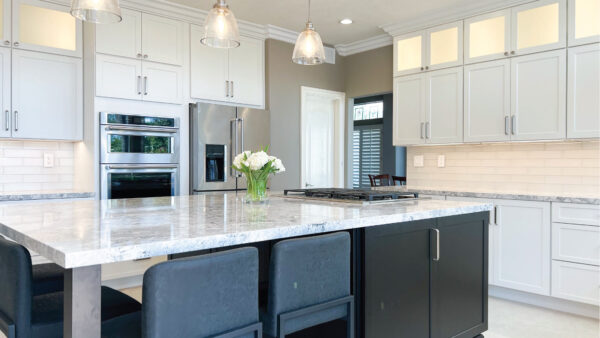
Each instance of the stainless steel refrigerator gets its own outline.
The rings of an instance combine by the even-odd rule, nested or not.
[[[261,148],[269,145],[270,135],[270,117],[268,111],[241,107],[226,106],[213,104],[198,103],[190,105],[190,190],[193,194],[214,191],[233,191],[246,189],[245,179],[241,179],[241,174],[232,169],[231,165],[235,156],[245,150],[256,151]]]

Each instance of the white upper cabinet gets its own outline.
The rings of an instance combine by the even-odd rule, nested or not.
[[[183,65],[184,22],[130,10],[122,9],[123,20],[119,23],[107,25],[96,25],[96,51],[100,53],[176,65]]]
[[[425,143],[425,123],[426,119],[425,114],[426,90],[426,77],[421,74],[400,77],[394,78],[393,106],[394,104],[393,127],[393,139],[394,145],[399,146],[419,144]]]
[[[511,18],[511,11],[508,9],[475,17],[465,20],[465,34],[464,38],[465,44],[465,63],[471,63],[492,60],[502,58],[510,55],[510,40],[511,36],[510,32],[511,26],[510,22]]]
[[[517,57],[511,59],[511,81],[512,119],[511,140],[541,140],[564,139],[566,135],[566,50],[560,50]]]
[[[591,44],[568,49],[568,82],[567,86],[568,90],[567,99],[567,138],[596,138],[600,136],[600,44]]]
[[[23,49],[78,57],[82,57],[82,23],[69,14],[69,7],[55,4],[39,0],[14,0],[12,6],[12,25],[13,47]]]
[[[425,65],[427,61],[426,48],[427,43],[426,39],[427,35],[426,32],[416,32],[394,38],[394,77],[402,75],[416,73],[425,70]]]
[[[16,138],[56,140],[81,140],[83,136],[83,92],[82,60],[77,58],[13,49],[12,58],[12,107],[13,111],[12,130],[12,136]]]
[[[512,35],[511,40],[511,54],[519,55],[566,47],[566,0],[540,0],[512,8],[511,28]]]
[[[229,64],[230,96],[231,100],[237,103],[256,106],[260,106],[264,105],[264,43],[260,40],[241,37],[241,43],[239,47],[229,51]]]
[[[183,73],[181,67],[151,62],[144,62],[142,65],[142,72],[143,76],[142,80],[143,96],[143,100],[148,101],[179,104],[182,103],[183,97]]]
[[[464,142],[505,141],[510,140],[509,120],[511,107],[510,94],[511,83],[510,78],[511,68],[509,59],[505,59],[464,66]]]
[[[463,71],[462,67],[456,67],[432,72],[427,75],[427,90],[428,98],[426,102],[426,106],[427,120],[425,130],[425,135],[428,143],[436,144],[453,143],[459,143],[463,141]]]
[[[121,9],[122,21],[118,23],[102,25],[96,25],[96,52],[118,56],[133,58],[140,58],[143,56],[142,51],[142,14],[139,12],[125,9]]]
[[[4,46],[10,46],[12,41],[11,30],[12,29],[11,24],[11,17],[12,13],[11,9],[12,1],[10,0],[0,0],[0,40],[1,38],[0,44]]]
[[[199,43],[203,32],[202,27],[191,25],[191,97],[214,101],[228,101],[230,89],[229,86],[229,71],[228,50],[220,48],[212,48]]]
[[[96,55],[96,95],[99,96],[117,98],[139,100],[142,98],[142,63],[138,60],[133,60],[128,58],[124,58],[106,55]]]
[[[12,127],[11,122],[11,104],[10,100],[11,90],[11,48],[0,48],[0,104],[1,113],[0,118],[0,137],[4,138],[11,137],[11,131]]]
[[[587,43],[600,42],[600,0],[568,0],[569,8],[569,15],[568,40],[569,46],[573,46]]]

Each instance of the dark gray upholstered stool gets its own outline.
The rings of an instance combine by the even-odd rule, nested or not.
[[[63,336],[63,292],[46,293],[38,296],[33,294],[32,266],[29,251],[19,244],[0,238],[0,330],[9,338],[58,338]],[[116,325],[121,317],[137,313],[139,315],[142,306],[136,301],[118,291],[102,286],[102,308],[101,313],[102,329]]]
[[[125,337],[161,338],[165,337],[190,338],[212,337],[227,338],[239,337],[248,338],[262,338],[262,325],[259,321],[258,300],[258,253],[256,248],[241,248],[232,250],[186,258],[176,259],[155,265],[145,272],[143,284],[143,293],[142,316],[136,321],[131,321],[128,325],[114,329]]]
[[[346,232],[337,233],[306,238],[286,240],[279,242],[273,246],[270,267],[270,278],[267,310],[261,312],[261,321],[263,322],[265,335],[282,338],[292,333],[324,323],[338,319],[345,319],[347,323],[347,337],[354,338],[354,299],[350,292],[350,235]]]

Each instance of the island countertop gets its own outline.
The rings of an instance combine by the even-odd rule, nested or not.
[[[66,268],[74,268],[214,248],[327,232],[479,212],[491,210],[491,204],[423,199],[390,203],[363,205],[344,202],[326,202],[284,198],[273,192],[268,203],[259,205],[244,203],[241,195],[233,193],[203,195],[113,200],[88,200],[50,201],[41,203],[19,202],[0,206],[0,233]]]

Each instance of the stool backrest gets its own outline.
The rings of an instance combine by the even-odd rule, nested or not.
[[[17,338],[30,336],[32,298],[32,276],[31,257],[27,249],[20,245],[5,239],[0,236],[0,315],[3,315],[12,322],[16,329],[16,336]]]
[[[273,246],[270,267],[270,280],[267,312],[269,316],[275,316],[279,314],[350,295],[350,235],[346,232],[297,239],[285,240],[277,243]]]
[[[256,248],[243,248],[189,258],[178,259],[158,264],[148,269],[144,276],[143,287],[142,318],[142,337],[148,338],[169,337],[207,337],[216,335],[258,322],[258,253]]]

